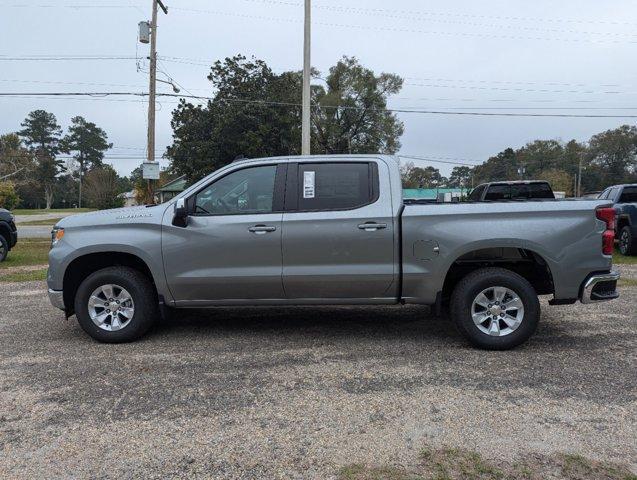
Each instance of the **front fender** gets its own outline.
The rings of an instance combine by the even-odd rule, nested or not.
[[[90,254],[124,253],[136,256],[146,264],[152,276],[159,295],[163,295],[166,300],[173,301],[166,284],[161,253],[161,225],[151,224],[123,225],[106,225],[76,228],[68,228],[63,238],[49,251],[49,268],[47,276],[47,282],[50,289],[58,291],[63,289],[64,275],[70,264],[77,259]]]

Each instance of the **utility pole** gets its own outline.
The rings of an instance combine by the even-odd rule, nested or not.
[[[578,174],[577,191],[577,197],[581,197],[581,181],[582,177],[583,161],[584,153],[580,151],[579,160]]]
[[[150,38],[150,70],[149,93],[148,120],[148,140],[147,151],[148,155],[147,162],[155,162],[155,124],[156,102],[156,79],[157,57],[156,47],[157,37],[157,26],[158,6],[160,6],[166,15],[168,10],[161,0],[152,0],[152,12]],[[148,180],[148,194],[150,203],[154,203],[154,194],[152,180]]]
[[[302,111],[302,155],[310,155],[311,151],[311,137],[310,110],[311,94],[310,87],[311,65],[311,0],[305,0],[304,38],[304,55],[303,78]]]

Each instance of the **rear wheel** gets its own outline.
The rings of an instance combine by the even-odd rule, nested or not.
[[[624,226],[620,232],[619,237],[619,249],[621,254],[627,256],[633,255],[637,255],[637,242],[635,239],[631,229],[629,226]]]
[[[143,336],[159,317],[157,297],[153,285],[147,277],[138,271],[127,267],[109,267],[93,273],[82,282],[76,294],[75,301],[75,311],[79,324],[90,336],[99,341],[110,343],[119,343],[135,340]]]
[[[470,273],[459,282],[451,297],[451,315],[460,333],[474,345],[480,348],[495,350],[504,350],[512,348],[526,341],[535,331],[539,322],[540,308],[538,297],[531,284],[521,276],[509,270],[498,268],[484,268]]]
[[[6,258],[8,254],[9,248],[8,243],[4,236],[0,234],[0,262],[3,262]]]

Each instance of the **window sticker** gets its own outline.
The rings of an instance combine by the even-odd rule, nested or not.
[[[315,171],[304,171],[303,192],[303,199],[310,199],[315,198]]]

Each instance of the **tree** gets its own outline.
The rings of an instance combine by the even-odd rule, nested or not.
[[[449,178],[448,186],[454,188],[460,188],[462,193],[464,189],[468,189],[472,186],[473,168],[466,166],[455,166],[452,171]]]
[[[441,175],[438,169],[430,166],[423,168],[414,166],[413,162],[409,162],[401,167],[401,173],[403,188],[435,188],[440,187],[447,183],[447,179]]]
[[[165,154],[171,161],[171,171],[176,175],[186,175],[189,182],[193,182],[232,161],[242,155],[247,158],[293,155],[300,154],[301,132],[301,113],[299,102],[301,95],[302,76],[300,72],[274,73],[264,61],[239,55],[214,63],[208,78],[216,91],[213,99],[205,105],[195,105],[182,101],[172,115],[173,142]],[[385,110],[387,97],[401,88],[402,80],[394,75],[382,74],[378,76],[359,65],[356,59],[343,58],[329,73],[326,86],[313,86],[312,147],[316,153],[393,153],[400,147],[399,138],[403,131],[402,125],[395,116]]]
[[[82,207],[82,181],[85,174],[88,169],[102,167],[103,163],[104,153],[113,146],[108,141],[106,133],[93,122],[89,122],[80,116],[72,118],[68,134],[60,141],[60,150],[66,153],[72,153],[75,160],[78,165],[78,177],[79,181],[78,198],[78,207]]]
[[[387,111],[387,98],[401,90],[403,81],[398,75],[382,73],[377,77],[372,70],[362,67],[356,58],[343,57],[335,66],[330,68],[328,76],[325,80],[326,86],[314,86],[313,91],[313,102],[315,106],[312,113],[313,135],[313,151],[318,153],[333,154],[353,153],[357,154],[374,153],[385,153],[392,154],[398,151],[400,147],[399,139],[405,129],[396,114]]]
[[[43,188],[47,210],[52,206],[56,176],[64,170],[63,162],[56,159],[59,149],[60,136],[62,131],[54,114],[42,110],[31,111],[21,125],[23,129],[17,133],[35,156],[37,165],[34,170],[35,178]]]
[[[173,128],[173,143],[167,150],[166,155],[171,161],[171,170],[177,175],[185,175],[192,182],[231,162],[240,155],[250,158],[296,154],[300,145],[300,111],[295,104],[300,96],[300,75],[289,72],[277,76],[264,61],[238,56],[215,62],[207,79],[217,91],[213,99],[204,106],[198,106],[182,101],[174,112],[171,124]]]
[[[599,188],[614,184],[635,181],[637,172],[637,126],[623,125],[616,129],[606,131],[591,137],[587,154],[587,176],[597,180],[596,184]]]
[[[119,207],[123,206],[123,200],[118,197],[118,176],[115,170],[109,165],[104,165],[87,172],[85,179],[86,189],[86,198],[90,206],[99,209],[105,209]]]
[[[4,208],[8,210],[15,208],[18,204],[20,200],[13,183],[8,181],[2,181],[0,184],[0,208]]]
[[[536,178],[540,180],[545,180],[549,182],[554,191],[565,192],[566,196],[570,196],[574,193],[573,189],[574,185],[574,177],[570,175],[565,171],[560,169],[550,168],[536,174]]]
[[[486,182],[502,180],[514,180],[519,179],[518,169],[519,165],[515,150],[508,148],[494,156],[491,157],[484,163],[475,167],[474,170],[475,183],[477,184]]]
[[[545,170],[563,168],[563,156],[564,150],[562,144],[556,140],[537,140],[528,143],[523,147],[515,151],[515,157],[519,167],[523,167],[525,171],[522,177],[530,179],[536,178],[538,173]]]

